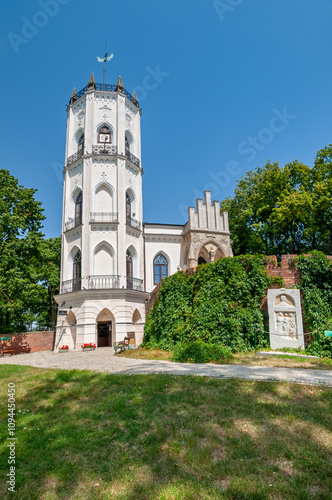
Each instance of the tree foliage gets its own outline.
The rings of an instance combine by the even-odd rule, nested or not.
[[[36,190],[24,188],[7,170],[1,169],[0,174],[0,310],[0,331],[5,332],[25,330],[28,324],[39,319],[51,320],[51,311],[48,306],[48,314],[45,309],[45,298],[47,294],[47,286],[52,290],[56,290],[56,272],[59,276],[59,260],[58,251],[59,243],[55,243],[55,240],[44,240],[42,232],[42,221],[45,219],[41,203],[33,198]],[[49,272],[51,267],[54,272]],[[49,254],[53,252],[51,259]],[[52,261],[52,267],[48,264]]]
[[[267,255],[294,253],[299,254],[314,250],[320,250],[326,253],[332,252],[332,241],[331,237],[332,223],[332,144],[318,152],[312,169],[296,160],[282,168],[278,163],[268,163],[264,166],[248,172],[238,183],[233,198],[226,198],[221,204],[221,209],[229,212],[230,228],[233,241],[233,249],[235,254],[251,253],[263,253]]]
[[[187,277],[185,273],[179,272],[165,279],[160,288],[157,301],[148,315],[145,327],[144,342],[145,346],[173,349],[176,344],[188,341],[195,341],[199,340],[209,343],[220,343],[234,351],[250,350],[254,344],[255,328],[263,328],[263,314],[260,310],[261,303],[265,296],[268,286],[273,283],[279,283],[279,279],[268,277],[265,265],[267,259],[262,256],[252,256],[248,255],[230,258],[224,258],[212,263],[200,266],[195,274]]]

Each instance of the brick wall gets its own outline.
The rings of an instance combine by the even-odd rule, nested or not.
[[[52,350],[54,341],[54,331],[48,332],[31,332],[11,334],[1,334],[0,336],[7,337],[11,337],[12,340],[0,341],[1,350],[2,352],[2,346],[13,348],[22,346],[26,347],[28,352],[32,352],[48,350]]]
[[[270,276],[282,277],[284,281],[285,288],[291,288],[299,283],[300,279],[300,275],[299,272],[290,262],[291,259],[298,256],[294,254],[289,254],[287,255],[281,255],[281,267],[278,266],[276,256],[269,256],[270,262],[266,267]]]

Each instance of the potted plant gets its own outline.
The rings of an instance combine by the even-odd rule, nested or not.
[[[60,352],[67,352],[69,350],[69,346],[67,345],[62,345],[62,347],[59,347],[58,350]]]
[[[81,345],[82,350],[85,351],[95,350],[96,348],[96,344],[92,343],[85,343]]]

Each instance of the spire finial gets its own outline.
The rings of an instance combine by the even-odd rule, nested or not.
[[[70,100],[70,104],[71,104],[77,100],[76,88],[74,87]]]
[[[87,86],[88,88],[88,90],[95,89],[96,87],[95,79],[94,77],[94,73],[92,73]]]
[[[124,86],[122,81],[121,76],[119,76],[116,86],[116,91],[123,92],[124,90]]]

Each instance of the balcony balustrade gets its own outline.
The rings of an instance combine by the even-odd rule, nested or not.
[[[81,278],[76,278],[62,282],[61,287],[61,293],[68,293],[76,291],[81,290]]]
[[[132,227],[140,230],[141,224],[140,222],[135,219],[128,216],[127,215],[126,220],[127,225],[131,226]]]
[[[67,166],[75,162],[80,158],[83,156],[83,150],[80,150],[75,153],[67,158]]]
[[[93,223],[117,223],[118,221],[118,212],[90,212],[90,222]]]
[[[104,143],[106,144],[93,145],[92,148],[92,154],[114,155],[117,155],[117,146],[115,145]]]
[[[65,224],[65,230],[67,231],[71,229],[75,228],[81,225],[82,223],[82,216],[80,213],[80,215],[74,218],[69,218],[67,222]]]
[[[119,276],[117,275],[96,275],[92,276],[88,276],[88,289],[118,289],[119,287]]]
[[[127,289],[132,290],[144,291],[143,290],[143,280],[136,278],[131,277],[127,277]]]
[[[110,92],[116,92],[117,90],[117,85],[95,83],[95,90],[105,91]],[[87,85],[77,92],[75,101],[76,100],[83,96],[88,90],[92,89]],[[137,107],[139,108],[139,104],[129,92],[124,89],[123,92],[128,99]]]
[[[126,156],[129,160],[129,161],[135,165],[135,166],[140,167],[140,160],[134,155],[130,152],[131,151],[126,150]]]

